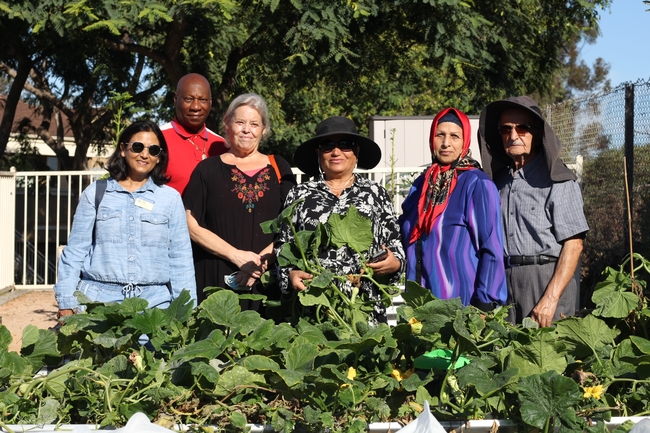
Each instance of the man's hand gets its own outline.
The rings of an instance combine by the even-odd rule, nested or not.
[[[543,295],[540,299],[535,307],[531,312],[530,317],[538,323],[542,327],[546,327],[551,326],[559,300],[566,287],[573,277],[583,248],[583,242],[580,234],[564,241],[554,273]],[[569,300],[569,302],[575,302],[574,298]]]
[[[549,299],[545,296],[543,296],[531,312],[530,316],[534,321],[538,323],[540,327],[548,327],[552,325],[553,317],[555,313],[557,306],[557,300],[555,301]]]
[[[312,279],[313,275],[307,273],[301,270],[294,270],[290,271],[289,278],[289,282],[295,290],[302,291],[306,289],[306,287],[303,281],[305,280]]]

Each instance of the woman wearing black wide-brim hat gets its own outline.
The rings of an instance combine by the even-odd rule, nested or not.
[[[314,230],[319,222],[326,222],[332,213],[344,215],[352,205],[363,215],[372,221],[373,241],[368,254],[372,255],[386,249],[387,253],[380,261],[367,265],[373,268],[375,275],[384,276],[391,284],[399,281],[405,263],[398,225],[391,198],[385,189],[375,182],[354,174],[355,168],[373,169],[381,159],[381,151],[378,145],[369,138],[359,134],[353,121],[344,117],[331,117],[318,124],[315,136],[301,144],[294,154],[294,165],[308,175],[316,177],[312,180],[295,186],[290,192],[285,202],[287,206],[299,199],[305,199],[297,207],[293,217],[293,223],[296,230]],[[358,254],[346,247],[321,252],[320,260],[322,265],[339,275],[358,274],[361,269],[361,259]],[[280,285],[283,291],[304,290],[312,276],[299,269],[282,268],[280,272]],[[369,281],[362,279],[360,294],[371,300],[381,299],[378,290]],[[293,235],[286,225],[282,230],[275,248],[277,255],[285,243],[292,241]],[[377,301],[373,318],[378,321],[385,321],[385,306]],[[350,294],[353,286],[349,280],[338,285],[344,292]]]

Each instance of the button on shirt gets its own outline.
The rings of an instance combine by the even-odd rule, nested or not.
[[[506,256],[527,255],[546,255],[559,257],[563,241],[574,236],[589,231],[583,210],[583,201],[579,185],[575,181],[553,182],[548,173],[543,155],[538,155],[533,161],[516,171],[512,168],[502,171],[495,179],[502,203],[502,216],[504,227],[504,252]]]
[[[170,300],[175,298],[186,288],[196,300],[196,287],[191,247],[184,208],[179,192],[167,186],[157,186],[150,178],[143,187],[133,192],[129,192],[113,179],[109,177],[106,191],[96,212],[95,205],[96,183],[84,190],[74,216],[72,230],[59,262],[58,282],[55,286],[55,294],[60,309],[76,308],[79,304],[73,294],[81,283],[92,285],[95,291],[122,291],[122,287],[140,287],[136,292],[143,299],[156,292],[156,302],[166,285],[171,284]],[[93,244],[93,227],[95,232],[95,241]]]

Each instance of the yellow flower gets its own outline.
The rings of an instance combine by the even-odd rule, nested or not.
[[[604,387],[601,385],[596,385],[596,386],[584,388],[585,392],[582,399],[586,399],[592,397],[596,399],[600,399],[601,396],[604,391]]]
[[[406,372],[402,372],[398,369],[393,368],[392,373],[391,372],[392,377],[401,382],[402,380],[406,379],[411,376],[414,372],[414,369],[410,369],[405,371]]]
[[[357,374],[356,369],[350,366],[347,372],[347,376],[346,376],[348,380],[354,380]],[[341,385],[341,388],[349,387],[351,385],[349,384],[345,383]]]
[[[137,352],[135,351],[130,355],[129,360],[134,364],[138,371],[143,371],[143,363],[142,356]]]
[[[415,335],[419,335],[421,333],[422,329],[422,323],[414,317],[407,322],[411,325],[411,333]]]

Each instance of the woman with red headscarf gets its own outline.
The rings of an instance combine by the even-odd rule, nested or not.
[[[438,113],[433,121],[429,140],[433,163],[415,180],[408,196],[402,206],[403,213],[399,219],[403,241],[407,256],[407,280],[412,280],[427,288],[439,299],[461,298],[463,305],[471,304],[486,311],[505,303],[507,294],[503,257],[503,234],[501,224],[500,199],[496,187],[490,178],[481,171],[479,163],[470,156],[471,129],[469,120],[465,114],[453,108],[447,108]]]

